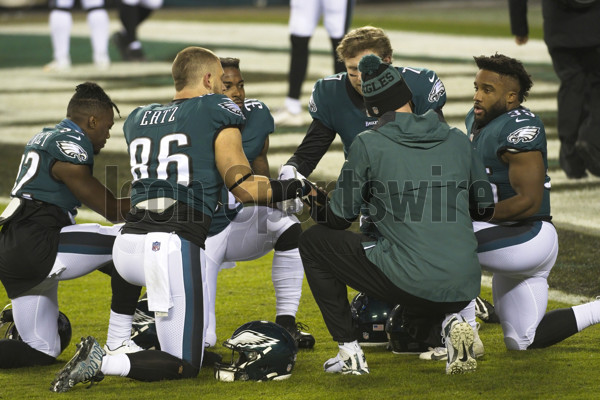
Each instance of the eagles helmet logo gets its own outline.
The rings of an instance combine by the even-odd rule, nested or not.
[[[88,155],[86,151],[82,147],[76,143],[69,141],[57,141],[56,144],[60,151],[66,156],[70,158],[74,158],[80,160],[78,161],[83,162],[88,159]]]
[[[527,126],[518,129],[508,135],[507,141],[513,144],[516,144],[520,142],[526,143],[531,142],[538,136],[540,132],[540,128],[535,126]]]
[[[441,80],[438,78],[433,85],[429,94],[428,99],[429,102],[434,103],[440,100],[440,99],[445,93],[445,87]]]
[[[242,116],[243,116],[243,114],[239,107],[233,101],[229,100],[218,104],[220,107],[230,112],[235,115]]]
[[[272,346],[280,342],[277,339],[267,336],[264,334],[256,331],[250,330],[244,330],[234,337],[231,338],[227,341],[232,345],[241,347],[250,346]]]

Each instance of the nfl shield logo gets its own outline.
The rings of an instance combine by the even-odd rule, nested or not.
[[[152,243],[152,251],[154,251],[155,252],[160,250],[160,245],[162,244],[158,241]]]

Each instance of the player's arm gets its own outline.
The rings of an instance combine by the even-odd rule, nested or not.
[[[510,184],[516,193],[516,195],[508,199],[498,202],[495,207],[494,218],[495,221],[513,221],[527,218],[537,213],[541,206],[543,198],[545,177],[545,169],[541,151],[533,151],[514,153],[507,151],[501,155],[501,160],[508,164]]]
[[[471,167],[469,183],[469,211],[472,219],[476,221],[489,221],[493,218],[495,207],[493,189],[489,181],[484,167],[478,155],[473,151],[471,151]]]
[[[316,167],[319,162],[325,154],[334,140],[337,133],[318,120],[314,118],[303,140],[296,150],[294,154],[285,164],[294,166],[299,173],[306,177],[310,175]]]
[[[299,192],[303,194],[310,189],[302,180],[294,179],[283,181],[273,181],[273,185],[267,176],[254,175],[243,150],[240,130],[236,128],[225,128],[218,135],[214,142],[216,166],[224,181],[226,187],[241,203],[269,204],[287,199],[296,197]]]
[[[269,165],[267,155],[269,147],[269,139],[268,136],[265,140],[263,147],[260,154],[256,157],[252,163],[252,168],[255,174],[270,177]]]
[[[93,176],[89,165],[77,164],[73,164],[68,162],[56,161],[52,168],[52,174],[54,178],[64,183],[69,189],[80,201],[91,209],[104,217],[109,221],[114,223],[123,221],[126,214],[130,209],[130,198],[116,198],[112,192]]]

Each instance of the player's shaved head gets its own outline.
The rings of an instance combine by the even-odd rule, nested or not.
[[[180,91],[189,86],[195,86],[200,84],[204,76],[209,73],[213,73],[215,65],[220,65],[219,58],[210,50],[200,47],[188,47],[178,53],[172,65],[172,74],[176,90]]]
[[[383,30],[379,28],[371,26],[364,26],[353,30],[347,33],[337,47],[336,52],[339,60],[343,62],[346,59],[355,57],[359,54],[367,50],[371,50],[382,59],[388,58],[391,60],[393,51],[390,40]]]
[[[513,58],[497,53],[489,57],[485,56],[473,57],[479,69],[494,72],[502,76],[506,89],[516,92],[518,95],[519,102],[524,102],[533,84],[531,77],[527,72],[521,62]]]

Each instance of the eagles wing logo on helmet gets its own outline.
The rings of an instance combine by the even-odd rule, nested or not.
[[[243,116],[243,114],[239,107],[233,101],[229,100],[218,104],[220,107],[236,115]]]
[[[270,337],[269,337],[262,333],[251,330],[244,330],[234,337],[227,340],[232,345],[241,347],[252,346],[271,346],[277,344],[280,340]]]
[[[445,87],[441,80],[438,78],[433,85],[428,97],[428,101],[432,103],[439,101],[441,97],[445,94]]]
[[[57,141],[57,146],[61,152],[65,155],[70,158],[75,158],[82,162],[88,160],[88,155],[86,151],[79,145],[73,142],[69,141]]]
[[[513,144],[516,144],[520,142],[527,143],[533,141],[537,137],[540,132],[540,128],[535,126],[527,126],[518,129],[508,135],[507,141]]]
[[[231,363],[215,362],[215,376],[217,380],[230,382],[251,380],[258,381],[283,380],[289,378],[296,361],[297,347],[291,334],[283,327],[272,322],[264,321],[251,321],[239,327],[230,338],[223,343],[224,347],[233,350]]]

